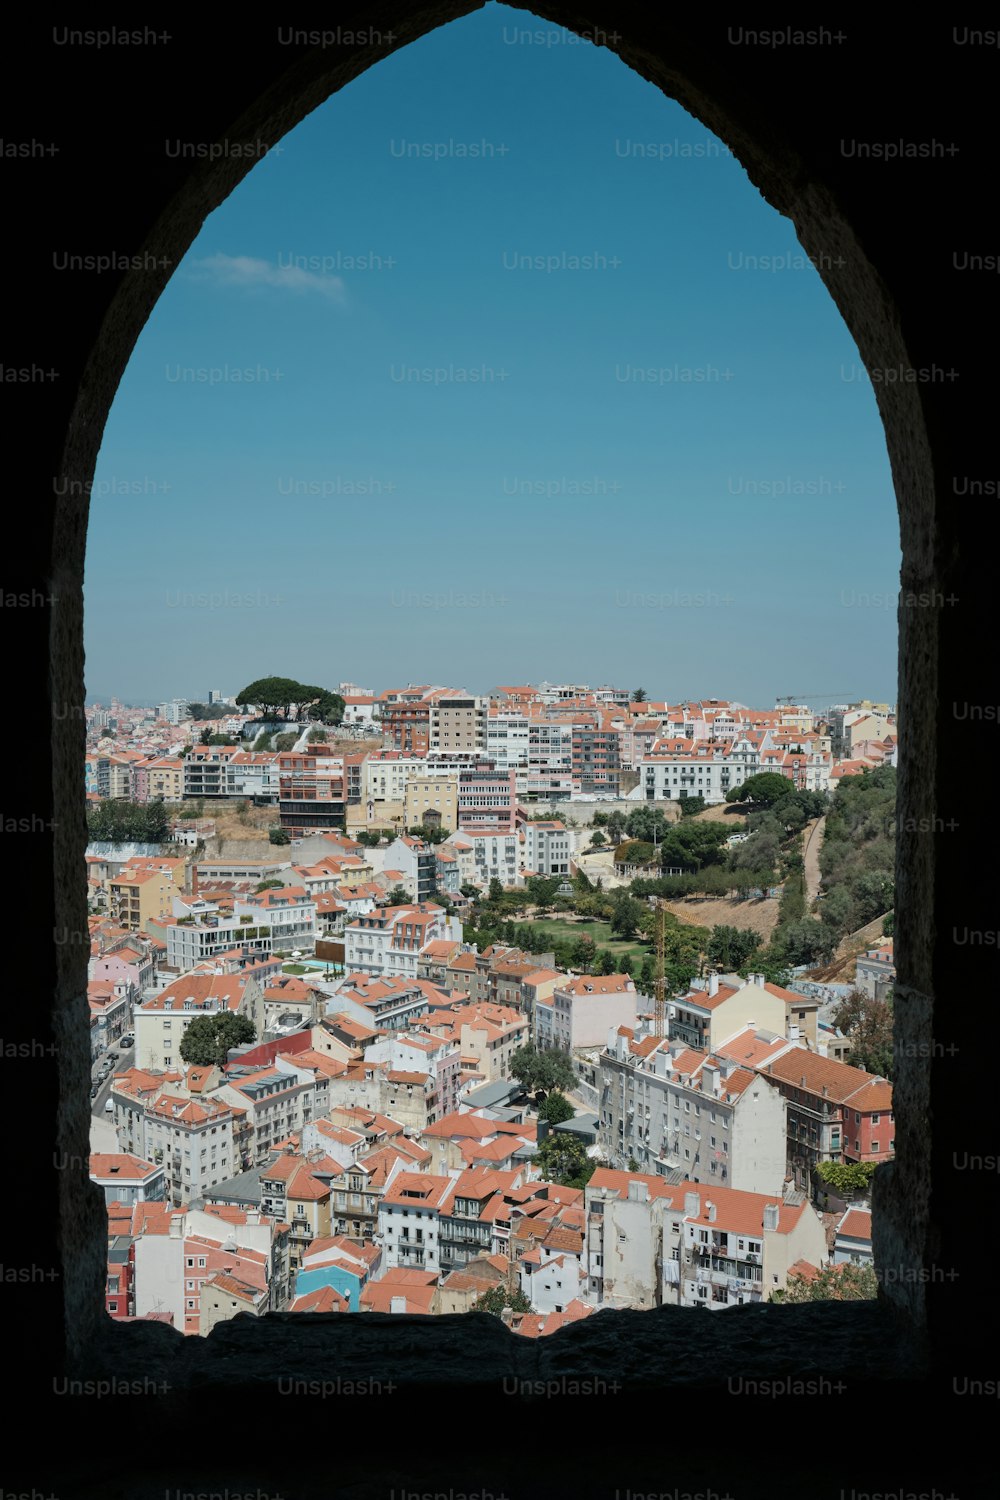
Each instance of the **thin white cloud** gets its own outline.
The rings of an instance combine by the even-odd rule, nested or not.
[[[199,276],[221,286],[238,287],[270,287],[297,294],[317,294],[329,300],[342,304],[347,300],[343,278],[316,272],[291,265],[285,266],[277,265],[261,259],[245,256],[234,256],[218,253],[193,262],[193,267]]]

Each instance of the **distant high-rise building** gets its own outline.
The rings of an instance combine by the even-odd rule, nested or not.
[[[223,702],[224,700],[223,696],[220,690],[209,690],[208,696],[208,700],[209,705]]]

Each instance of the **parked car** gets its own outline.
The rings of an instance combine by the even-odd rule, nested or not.
[[[109,1096],[104,1107],[105,1113],[109,1113],[114,1111],[114,1100]]]
[[[134,1047],[135,1041],[134,1034],[129,1033],[122,1037],[121,1042],[121,1046],[122,1050],[130,1050]]]

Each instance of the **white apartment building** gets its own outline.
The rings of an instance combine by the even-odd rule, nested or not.
[[[569,979],[554,987],[550,1004],[540,1002],[535,1005],[536,1046],[540,1049],[554,1048],[565,1051],[602,1045],[607,1037],[609,1027],[634,1026],[636,1021],[638,997],[634,981],[627,975],[615,974],[606,976],[584,975]]]
[[[587,1217],[586,1265],[589,1296],[603,1307],[705,1306],[711,1310],[766,1301],[774,1291],[785,1289],[790,1268],[800,1259],[818,1267],[828,1260],[825,1229],[817,1212],[799,1195],[758,1194],[717,1187],[693,1189],[688,1181],[672,1186],[649,1176],[598,1168],[585,1189]]]
[[[527,822],[521,827],[522,849],[521,869],[543,876],[568,875],[570,866],[571,835],[568,829],[558,820],[540,822]]]
[[[135,1066],[143,1069],[163,1071],[182,1066],[180,1044],[186,1029],[195,1017],[227,1011],[247,1016],[259,1028],[263,1007],[263,993],[256,979],[237,974],[192,973],[183,976],[159,993],[146,999],[134,1012],[133,1021],[135,1036]]]
[[[161,1093],[147,1103],[144,1112],[144,1156],[163,1170],[166,1183],[166,1196],[175,1207],[202,1197],[213,1186],[228,1179],[240,1170],[233,1139],[234,1117],[232,1108],[217,1096],[196,1099]]]
[[[346,972],[375,976],[396,976],[416,978],[418,956],[427,943],[444,938],[460,944],[462,938],[462,924],[457,918],[447,916],[444,909],[432,903],[409,905],[377,909],[350,922],[344,930]]]
[[[300,886],[286,886],[235,900],[231,914],[208,900],[173,897],[174,921],[164,926],[168,965],[173,969],[186,970],[234,947],[244,947],[264,954],[290,952],[297,948],[312,949],[317,933],[315,899]]]
[[[600,1087],[599,1139],[610,1161],[622,1168],[634,1160],[641,1171],[664,1177],[680,1168],[690,1181],[760,1193],[781,1193],[786,1173],[787,1105],[780,1091],[752,1070],[675,1042],[655,1042],[655,1038],[641,1038],[613,1029],[600,1056]]]
[[[453,834],[446,842],[459,846],[472,845],[472,874],[468,875],[460,866],[463,881],[467,879],[484,888],[488,888],[491,879],[496,876],[504,886],[514,886],[521,883],[520,873],[519,838],[517,831],[489,832],[466,829]]]

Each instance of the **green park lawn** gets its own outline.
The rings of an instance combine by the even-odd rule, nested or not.
[[[530,920],[524,923],[540,930],[551,939],[572,941],[585,935],[591,937],[598,949],[608,949],[616,958],[627,952],[639,959],[652,952],[652,946],[637,939],[622,940],[612,936],[610,923],[598,920],[566,921],[561,919],[540,918]]]

